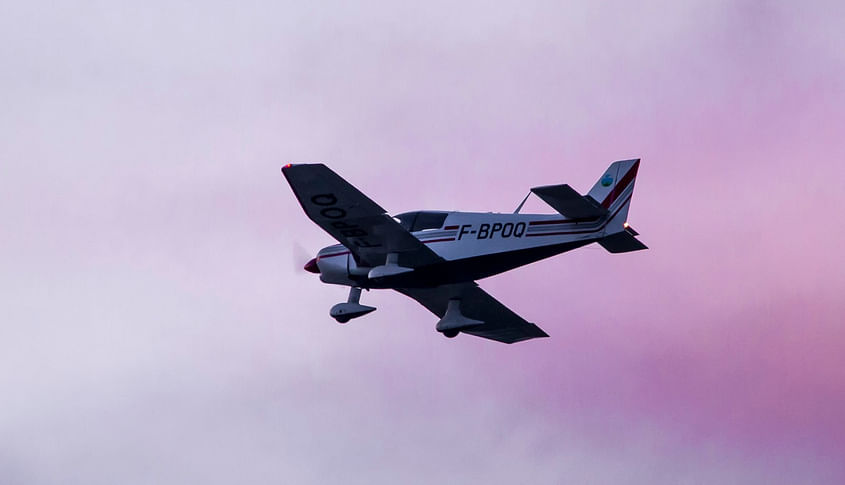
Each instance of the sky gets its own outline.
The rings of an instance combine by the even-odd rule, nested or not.
[[[355,483],[830,484],[845,483],[845,273],[842,182],[845,177],[845,4],[836,1],[566,2],[35,2],[4,3],[0,11],[0,482],[7,484]],[[324,162],[392,213],[422,209],[512,212],[531,186],[566,183],[585,193],[612,160],[642,158],[629,220],[650,250],[616,255],[591,246],[479,282],[488,292],[552,336],[511,346],[466,336],[446,340],[434,330],[437,318],[402,294],[368,291],[361,301],[380,310],[341,327],[329,318],[328,308],[346,298],[345,288],[323,285],[300,266],[332,239],[306,219],[279,170],[287,162]],[[550,212],[535,199],[525,209]]]

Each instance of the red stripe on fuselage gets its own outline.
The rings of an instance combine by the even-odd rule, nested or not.
[[[600,227],[599,229],[590,230],[574,231],[553,232],[545,233],[541,233],[525,234],[526,237],[546,236],[557,235],[564,235],[575,234],[590,233],[600,231]]]
[[[598,218],[593,218],[585,220],[570,219],[562,220],[547,220],[533,221],[529,222],[529,226],[544,225],[552,225],[570,223],[595,222]]]
[[[349,250],[344,252],[335,253],[323,255],[318,256],[318,259],[324,258],[331,257],[346,255],[350,254]]]
[[[546,236],[559,235],[580,234],[597,232],[603,229],[630,200],[632,196],[629,196],[617,209],[602,225],[595,229],[590,230],[572,231],[564,231],[554,232],[540,233],[526,234],[525,237]]]
[[[571,224],[574,222],[583,222],[581,221],[574,221],[570,219],[556,219],[552,221],[532,221],[527,224],[530,226],[543,226],[549,224]]]
[[[318,259],[346,255],[350,254],[349,250],[348,251],[341,252],[323,255],[318,256]],[[442,239],[436,239],[432,240],[420,241],[425,244],[431,243],[455,241],[455,238],[444,238]]]
[[[444,238],[442,239],[436,239],[432,240],[422,241],[421,242],[425,244],[439,242],[445,242],[454,241],[457,239],[453,238]]]

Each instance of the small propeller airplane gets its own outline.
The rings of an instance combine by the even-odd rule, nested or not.
[[[380,206],[323,164],[287,164],[282,171],[307,216],[340,243],[323,249],[305,265],[304,270],[319,274],[321,282],[351,287],[348,300],[331,307],[330,315],[340,323],[368,314],[377,308],[360,304],[361,289],[393,289],[417,301],[440,318],[435,329],[450,339],[462,333],[508,343],[549,336],[542,329],[522,318],[480,288],[475,281],[596,242],[612,254],[647,249],[626,221],[640,160],[633,159],[613,162],[586,195],[582,196],[567,184],[533,187],[513,213],[486,213],[443,211],[416,211],[391,216]],[[521,207],[532,192],[560,214],[520,214]]]

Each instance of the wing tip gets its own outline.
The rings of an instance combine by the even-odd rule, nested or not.
[[[287,162],[289,163],[285,163],[281,168],[281,170],[284,174],[287,170],[299,167],[311,166],[315,166],[320,165],[325,166],[324,164],[320,163],[301,163]]]
[[[476,330],[474,331],[461,331],[464,333],[496,341],[510,345],[516,343],[538,338],[546,338],[550,337],[547,333],[535,324],[529,322],[525,322],[531,327],[529,332],[514,336],[507,331],[498,332],[484,332]],[[478,329],[483,329],[483,325],[478,327]]]

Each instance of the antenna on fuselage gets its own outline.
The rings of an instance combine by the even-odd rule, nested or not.
[[[529,192],[522,201],[513,213],[514,214],[518,214],[527,200],[529,196],[530,196],[532,192],[530,190]]]

